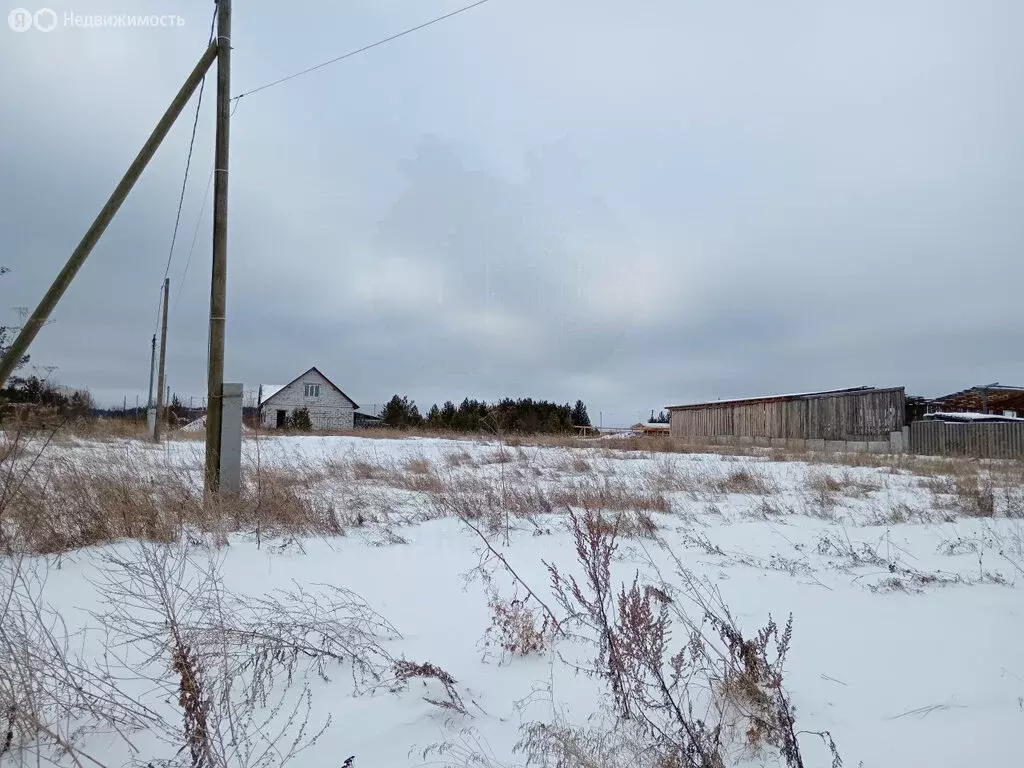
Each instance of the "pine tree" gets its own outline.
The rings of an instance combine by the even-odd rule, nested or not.
[[[452,429],[455,425],[455,421],[457,413],[457,409],[453,402],[449,400],[444,403],[441,410],[441,423],[445,428]]]
[[[403,429],[413,426],[419,426],[423,423],[423,419],[414,401],[410,401],[407,396],[400,397],[396,393],[384,408],[381,415],[382,421],[385,425]]]
[[[406,420],[406,410],[402,399],[396,393],[391,400],[386,404],[381,414],[382,423],[392,427],[399,427],[403,426]]]
[[[572,409],[571,414],[571,425],[578,427],[590,427],[591,423],[586,406],[582,400],[577,400],[575,405]]]
[[[295,409],[291,414],[290,423],[291,428],[298,431],[308,432],[312,431],[312,424],[310,414],[308,408]]]
[[[426,421],[427,426],[436,429],[444,427],[442,421],[440,408],[435,404],[433,404],[427,414]]]

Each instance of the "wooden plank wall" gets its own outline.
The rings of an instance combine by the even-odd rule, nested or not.
[[[899,431],[905,424],[905,394],[902,388],[829,395],[813,396],[794,400],[711,404],[706,407],[671,411],[671,436],[681,438],[721,436],[845,440],[888,440],[890,432]]]
[[[917,454],[951,456],[968,456],[984,458],[1013,458],[1024,457],[1024,422],[992,423],[956,423],[936,421],[914,421],[910,428],[910,451]]]

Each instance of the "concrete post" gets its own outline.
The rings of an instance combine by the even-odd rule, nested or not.
[[[243,403],[243,385],[239,383],[224,383],[222,387],[222,418],[220,460],[220,492],[238,494],[241,489],[241,455]]]
[[[894,431],[890,433],[890,452],[894,454],[905,452],[904,437],[903,430],[898,431]]]
[[[149,436],[152,440],[155,434],[156,422],[156,415],[157,411],[156,408],[151,406],[147,410],[147,427]]]

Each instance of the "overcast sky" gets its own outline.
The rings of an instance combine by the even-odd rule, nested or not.
[[[315,364],[360,404],[378,404],[398,391],[425,406],[446,399],[534,396],[563,402],[582,398],[605,424],[626,424],[670,403],[858,385],[906,386],[911,393],[936,395],[984,382],[1024,384],[1024,50],[1021,0],[772,0],[558,0],[495,0],[386,46],[242,99],[232,122],[226,379],[281,384]],[[16,325],[18,305],[34,306],[107,197],[205,45],[214,4],[208,0],[50,0],[49,7],[62,14],[152,13],[181,15],[181,28],[0,30],[0,261],[13,270],[0,281],[0,318]],[[62,383],[87,387],[105,404],[146,395],[150,346],[191,129],[193,101],[30,350]],[[317,0],[307,3],[235,2],[232,92],[240,93],[464,5],[466,0]],[[172,274],[168,383],[185,397],[204,395],[211,261],[210,200],[201,208],[213,164],[213,77],[208,81]]]

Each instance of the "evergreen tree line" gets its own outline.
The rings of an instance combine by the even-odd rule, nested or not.
[[[466,398],[458,405],[449,400],[441,406],[434,404],[425,415],[421,414],[415,402],[396,394],[384,408],[380,418],[386,426],[405,429],[415,427],[463,432],[486,432],[527,434],[544,433],[564,433],[573,431],[574,427],[591,425],[586,406],[581,399],[574,406],[558,404],[544,400],[505,398],[493,404]]]
[[[92,410],[92,402],[88,393],[79,391],[67,395],[51,383],[35,376],[25,378],[11,377],[6,387],[0,390],[0,415],[10,414],[13,405],[28,405],[71,417],[88,417]]]

